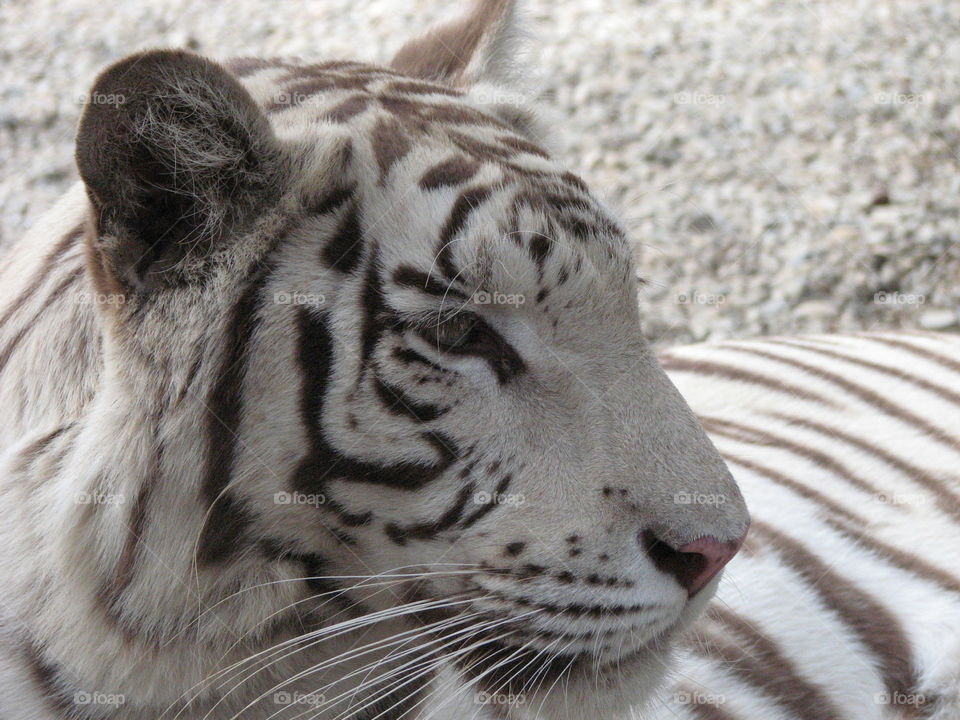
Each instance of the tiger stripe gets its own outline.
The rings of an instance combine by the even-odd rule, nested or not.
[[[667,367],[738,478],[753,512],[749,551],[733,562],[715,601],[698,623],[678,672],[683,678],[663,700],[670,712],[653,716],[755,720],[759,713],[774,712],[792,720],[815,718],[947,718],[960,689],[933,671],[944,642],[960,651],[960,562],[934,548],[960,540],[960,450],[947,431],[960,425],[960,338],[926,333],[864,333],[857,335],[727,342],[665,351]],[[784,595],[789,605],[809,615],[806,625],[792,625],[789,616],[779,621],[745,594],[748,587],[784,587],[784,571],[805,595]],[[829,407],[802,396],[773,392],[763,380],[748,381],[750,373],[763,378],[778,366],[782,382],[795,386],[836,388]],[[861,691],[839,681],[830,659],[846,657],[841,672],[859,679]],[[830,620],[809,604],[806,593],[831,616]],[[738,393],[753,398],[744,406],[737,402]],[[837,634],[826,631],[833,623],[843,630]],[[818,632],[815,642],[803,637]]]
[[[766,358],[778,363],[791,366],[802,370],[857,397],[887,414],[901,419],[911,425],[921,428],[932,437],[949,446],[956,447],[958,443],[957,438],[915,413],[887,399],[878,393],[829,369],[774,352],[757,348],[733,347],[734,351]]]

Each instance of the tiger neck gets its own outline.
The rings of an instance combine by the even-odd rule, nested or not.
[[[203,403],[178,402],[169,382],[146,382],[135,388],[105,370],[100,387],[84,413],[30,443],[19,451],[15,477],[6,489],[22,512],[6,531],[11,541],[23,544],[16,554],[36,560],[10,570],[16,581],[0,600],[14,610],[23,633],[16,638],[56,680],[58,694],[66,687],[124,696],[128,702],[161,710],[192,692],[199,696],[194,706],[207,710],[220,699],[231,712],[276,686],[302,702],[326,683],[338,693],[347,689],[334,678],[371,660],[370,655],[337,665],[331,677],[319,672],[289,685],[289,678],[348,649],[353,636],[346,633],[296,653],[291,660],[269,664],[242,691],[224,700],[220,683],[204,682],[219,670],[331,623],[328,607],[344,612],[329,588],[312,588],[318,599],[310,601],[310,589],[296,578],[325,574],[319,556],[309,568],[310,557],[279,549],[289,562],[265,562],[265,556],[223,558],[206,564],[196,556],[211,509],[204,499],[206,440],[196,429],[203,416]],[[396,624],[384,624],[365,637],[365,643],[398,631]],[[251,663],[247,672],[254,673],[263,663]],[[119,402],[132,395],[138,403]]]

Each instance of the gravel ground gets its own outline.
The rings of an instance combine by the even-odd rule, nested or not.
[[[636,240],[639,271],[648,281],[644,301],[648,333],[660,343],[774,333],[901,327],[960,330],[960,41],[960,3],[956,0],[703,0],[528,0],[526,6],[535,38],[536,84],[565,120],[567,161],[624,216]],[[0,246],[10,244],[73,180],[72,135],[84,92],[101,66],[134,50],[154,46],[187,46],[210,55],[288,54],[311,58],[342,56],[383,61],[409,36],[454,4],[431,0],[242,0],[211,2],[196,0],[6,0],[0,7],[0,204]]]

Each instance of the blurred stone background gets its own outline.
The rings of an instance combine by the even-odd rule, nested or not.
[[[960,0],[526,0],[526,13],[534,41],[530,79],[565,122],[565,158],[624,218],[635,240],[639,274],[647,280],[642,301],[648,335],[660,344],[763,334],[901,327],[959,330],[960,318]],[[84,94],[100,67],[134,50],[155,46],[185,46],[217,57],[258,54],[385,60],[408,36],[463,4],[430,0],[116,0],[4,0],[0,8],[0,247],[9,246],[77,178],[72,159],[72,136]]]

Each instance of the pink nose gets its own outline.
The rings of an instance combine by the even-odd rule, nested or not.
[[[644,530],[641,536],[641,541],[648,555],[658,569],[672,575],[691,597],[708,584],[727,564],[736,555],[746,535],[734,541],[722,542],[711,536],[705,536],[675,548],[660,540],[650,530]]]

